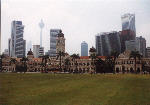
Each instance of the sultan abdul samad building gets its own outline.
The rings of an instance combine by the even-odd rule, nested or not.
[[[33,52],[30,49],[27,54],[27,61],[22,62],[22,58],[15,58],[11,58],[7,56],[2,59],[2,72],[15,72],[16,70],[16,66],[19,65],[24,65],[22,64],[26,63],[27,72],[42,72],[46,70],[48,72],[58,72],[58,71],[74,73],[95,73],[97,68],[96,67],[93,63],[94,63],[93,58],[92,59],[91,55],[96,55],[96,50],[94,47],[90,48],[89,52],[90,56],[71,56],[67,53],[65,51],[65,38],[63,33],[61,32],[60,32],[57,37],[56,42],[56,54],[59,56],[54,57],[50,57],[46,58],[47,63],[43,66],[44,61],[45,63],[45,59],[42,58],[44,57],[38,58],[34,58]],[[136,64],[136,69],[135,66],[135,62],[133,58],[129,58],[130,54],[130,52],[128,51],[124,51],[126,52],[121,53],[117,59],[116,58],[114,70],[117,73],[123,73],[142,72],[143,67],[143,63],[145,67],[149,68],[150,63],[150,59],[148,58],[137,59]],[[106,56],[98,56],[97,59],[99,58],[104,61],[106,60]],[[15,61],[13,60],[15,59]]]

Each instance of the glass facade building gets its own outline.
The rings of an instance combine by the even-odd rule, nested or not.
[[[16,57],[21,58],[25,56],[26,48],[26,41],[23,39],[24,27],[22,24],[22,21],[13,21],[11,25],[11,39],[9,39],[9,43],[10,55],[12,57]]]
[[[81,56],[88,56],[88,45],[84,40],[81,44]]]
[[[122,30],[131,30],[135,32],[136,34],[135,23],[135,14],[132,14],[128,13],[126,14],[125,14],[121,17],[122,21]]]
[[[115,31],[111,32],[110,32],[98,34],[96,36],[96,50],[98,55],[101,56],[109,56],[110,55],[112,51],[117,51],[119,54],[121,51],[121,47],[119,33]]]
[[[50,32],[50,46],[49,55],[52,56],[56,56],[56,40],[57,36],[61,31],[61,29],[51,29]]]

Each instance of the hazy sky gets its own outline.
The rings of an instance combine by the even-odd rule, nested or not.
[[[150,0],[2,0],[2,10],[1,14],[2,18],[2,51],[8,47],[8,38],[10,38],[11,32],[11,21],[16,20],[21,20],[25,26],[24,33],[24,37],[27,41],[27,43],[32,40],[32,44],[40,44],[40,29],[38,24],[42,18],[44,20],[45,26],[43,30],[43,45],[46,51],[50,49],[50,29],[55,28],[61,28],[65,35],[66,41],[66,50],[69,54],[76,53],[80,53],[80,45],[82,41],[86,41],[90,47],[95,45],[95,36],[97,33],[113,31],[120,31],[122,27],[121,26],[121,15],[128,13],[134,13],[136,20],[136,30],[137,36],[142,36],[146,38],[147,42],[147,46],[150,46],[150,41],[149,43],[150,37]]]

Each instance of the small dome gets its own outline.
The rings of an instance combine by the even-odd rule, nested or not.
[[[28,51],[27,55],[33,55],[33,53],[30,48],[30,51]]]
[[[93,46],[92,48],[90,48],[89,52],[96,52],[96,50]]]

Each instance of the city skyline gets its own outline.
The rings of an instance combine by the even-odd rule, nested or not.
[[[124,14],[129,13],[133,13],[135,14],[136,26],[136,31],[137,35],[135,36],[141,36],[145,37],[146,40],[150,40],[150,30],[148,29],[150,26],[150,19],[148,19],[150,15],[150,7],[148,7],[150,3],[148,0],[145,0],[145,2],[132,0],[129,2],[128,0],[126,1],[115,0],[112,2],[100,0],[92,1],[91,0],[77,1],[72,0],[72,1],[67,0],[61,1],[61,2],[57,0],[56,1],[50,0],[52,1],[42,0],[43,2],[39,4],[40,0],[36,1],[32,0],[31,3],[29,0],[23,1],[25,0],[16,0],[10,1],[12,0],[5,0],[7,1],[2,1],[2,51],[4,51],[4,49],[8,48],[8,38],[10,37],[11,33],[11,21],[15,20],[19,20],[22,21],[25,26],[24,35],[26,41],[27,39],[27,42],[31,40],[34,46],[34,44],[39,44],[40,30],[38,26],[38,22],[42,19],[43,19],[45,24],[45,28],[43,30],[43,46],[45,47],[45,51],[51,50],[50,49],[49,40],[50,38],[49,31],[54,28],[61,29],[65,35],[66,41],[66,51],[71,54],[74,53],[80,53],[80,43],[84,40],[88,43],[89,47],[95,46],[95,35],[98,33],[103,32],[116,31],[120,31],[122,30],[121,23],[121,16]],[[150,43],[147,43],[147,46],[150,46]],[[32,9],[30,12],[28,10]],[[40,7],[38,10],[38,6]],[[17,9],[19,8],[20,10]]]

